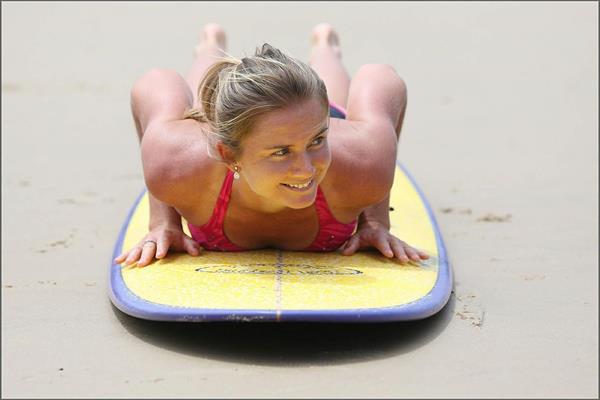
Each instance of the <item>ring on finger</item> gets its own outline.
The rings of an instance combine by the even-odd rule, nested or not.
[[[156,247],[157,246],[157,242],[155,240],[147,239],[149,240],[145,240],[143,243],[143,247],[144,246],[149,243],[153,243]]]

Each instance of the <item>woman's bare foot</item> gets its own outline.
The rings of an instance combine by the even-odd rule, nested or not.
[[[199,52],[208,47],[214,48],[215,47],[226,52],[227,42],[226,34],[222,26],[216,23],[210,23],[205,25],[202,30],[200,43],[195,47],[195,54],[196,56]]]
[[[321,23],[314,27],[311,33],[311,43],[313,47],[329,47],[335,52],[337,56],[341,58],[341,53],[339,35],[335,30],[332,25],[325,23]]]

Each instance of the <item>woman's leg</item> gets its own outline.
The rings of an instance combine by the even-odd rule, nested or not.
[[[329,100],[335,104],[340,106],[346,109],[348,95],[350,84],[350,77],[342,63],[340,46],[338,34],[330,24],[319,24],[313,28],[311,35],[312,48],[310,52],[309,63],[312,67],[324,81],[327,88]]]
[[[193,94],[194,99],[193,104],[197,108],[197,97],[198,87],[208,68],[220,57],[225,56],[226,46],[226,35],[224,29],[219,25],[215,23],[210,23],[203,27],[200,43],[195,47],[193,63],[186,77],[186,80]]]

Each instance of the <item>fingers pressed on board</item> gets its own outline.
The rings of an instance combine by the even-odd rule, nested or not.
[[[170,244],[168,240],[164,238],[158,241],[158,242],[156,254],[156,258],[160,259],[165,257],[168,251]]]

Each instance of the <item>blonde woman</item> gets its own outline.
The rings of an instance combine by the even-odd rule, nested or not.
[[[385,256],[403,263],[428,259],[427,255],[389,233],[389,195],[393,180],[398,143],[407,101],[405,84],[391,66],[380,64],[363,65],[351,81],[342,63],[338,34],[329,24],[316,25],[311,34],[310,66],[267,44],[257,49],[256,55],[239,60],[226,55],[226,34],[218,24],[210,24],[204,27],[193,65],[186,79],[171,70],[150,70],[133,85],[131,99],[132,111],[140,143],[145,182],[149,192],[150,210],[149,231],[139,244],[116,258],[115,262],[145,266],[173,251],[184,251],[196,257],[203,250],[236,251],[270,248],[303,251],[338,251],[348,256],[361,249],[375,248]],[[181,216],[189,223],[191,238],[182,231]]]

